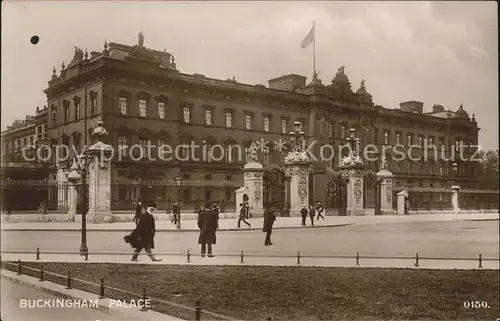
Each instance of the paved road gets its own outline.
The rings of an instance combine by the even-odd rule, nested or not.
[[[105,321],[134,320],[128,319],[123,316],[118,317],[87,307],[46,307],[22,308],[20,305],[21,299],[30,299],[55,300],[60,298],[29,286],[15,283],[6,279],[2,278],[1,283],[1,321],[61,321],[76,320],[75,315],[79,321],[95,321],[100,320]]]
[[[273,247],[264,247],[264,233],[257,231],[218,232],[215,250],[217,254],[239,254],[242,249],[247,254],[272,255],[296,255],[298,250],[303,255],[352,255],[358,252],[362,255],[385,256],[403,255],[414,256],[417,251],[421,257],[477,257],[480,252],[484,258],[499,258],[499,238],[498,221],[451,221],[447,222],[420,222],[355,225],[340,227],[307,228],[288,230],[275,230],[272,235]],[[80,244],[80,233],[76,231],[59,232],[39,231],[32,232],[12,231],[2,231],[2,251],[35,251],[38,246],[42,251],[78,251]],[[188,248],[196,255],[200,249],[197,243],[198,234],[194,232],[175,233],[159,232],[155,240],[156,252],[185,254]],[[90,252],[112,252],[131,253],[131,248],[122,240],[126,232],[113,231],[99,232],[88,232],[88,244]]]

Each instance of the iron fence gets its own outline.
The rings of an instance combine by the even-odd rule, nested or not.
[[[24,211],[47,214],[48,213],[67,213],[69,209],[70,185],[71,184],[55,180],[47,179],[12,180],[7,178],[0,181],[0,189],[2,197],[2,210],[8,213],[19,211]]]
[[[483,268],[483,262],[488,261],[500,261],[500,258],[484,258],[480,252],[477,257],[432,257],[420,256],[418,252],[413,256],[406,255],[394,256],[390,256],[362,255],[358,252],[352,255],[308,255],[297,251],[297,254],[293,255],[266,253],[268,254],[249,254],[241,250],[239,254],[229,253],[216,254],[219,257],[225,257],[236,258],[235,263],[245,264],[244,258],[275,258],[292,259],[295,264],[300,265],[303,259],[350,259],[355,266],[360,266],[362,260],[370,260],[374,259],[381,260],[406,260],[414,262],[413,267],[420,267],[420,262],[425,260],[440,261],[477,261],[479,269]],[[0,251],[0,255],[7,254],[31,254],[36,262],[42,259],[42,254],[49,255],[76,255],[81,256],[81,252],[49,251],[41,251],[38,247],[35,251]],[[155,256],[185,256],[187,263],[191,263],[191,258],[192,254],[190,249],[183,252],[155,252]],[[90,255],[127,256],[132,256],[131,252],[87,252],[84,255],[84,260],[88,261]],[[140,253],[141,256],[146,256],[148,253]]]
[[[172,209],[174,201],[181,203],[181,211],[197,213],[200,207],[206,202],[213,203],[218,203],[221,212],[235,210],[235,191],[242,186],[242,182],[230,181],[192,180],[182,180],[178,186],[174,179],[151,180],[137,179],[116,179],[112,181],[111,192],[112,197],[111,210],[133,210],[137,201],[140,199],[144,203],[148,203],[155,204],[159,210],[165,210],[168,214]]]
[[[470,190],[464,189],[459,191],[459,205],[460,209],[467,210],[476,210],[493,209],[497,209],[499,205],[499,191],[493,190]]]

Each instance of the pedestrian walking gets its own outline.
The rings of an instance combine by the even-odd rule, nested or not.
[[[311,226],[314,226],[315,210],[313,206],[309,206],[309,214],[311,222]]]
[[[239,217],[237,223],[237,227],[240,228],[242,227],[240,226],[242,221],[250,228],[251,226],[251,224],[246,221],[246,210],[243,205],[244,204],[240,203],[240,212]]]
[[[306,207],[303,207],[301,210],[302,224],[302,226],[306,226],[306,220],[308,213],[308,211]]]
[[[173,213],[171,221],[172,224],[177,224],[179,217],[180,211],[180,207],[178,202],[176,201],[173,206],[172,213]]]
[[[138,223],[138,222],[140,218],[143,211],[143,208],[141,200],[138,200],[137,203],[135,210],[135,215],[133,219],[133,220],[135,223],[137,227]]]
[[[140,216],[136,227],[132,233],[124,238],[126,243],[129,243],[135,250],[131,260],[135,262],[138,261],[138,256],[140,252],[141,252],[143,248],[152,261],[161,261],[161,259],[156,259],[152,253],[151,249],[154,249],[155,224],[155,220],[153,214],[154,206],[150,206],[145,209]]]
[[[324,216],[322,215],[324,210],[323,206],[322,206],[321,202],[318,202],[316,208],[317,216],[317,220],[319,220],[320,216],[324,221]]]
[[[198,215],[198,219],[197,224],[200,230],[199,238],[198,239],[198,243],[201,244],[201,256],[204,257],[207,253],[209,257],[214,257],[212,250],[212,245],[216,245],[216,232],[218,225],[217,214],[207,202],[204,210],[201,210]]]
[[[274,222],[276,219],[273,210],[271,206],[268,206],[264,213],[264,219],[263,230],[266,234],[265,241],[265,246],[269,246],[273,244],[271,241],[271,235]]]

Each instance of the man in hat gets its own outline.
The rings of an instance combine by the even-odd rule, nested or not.
[[[214,257],[212,250],[212,245],[216,244],[216,233],[218,226],[218,222],[217,213],[208,202],[205,206],[205,210],[201,210],[198,215],[198,219],[197,224],[200,230],[199,238],[198,239],[198,243],[201,244],[201,256],[204,258],[208,251],[208,257]]]
[[[271,241],[271,235],[274,222],[276,219],[273,210],[271,206],[268,206],[264,213],[264,217],[263,232],[266,232],[265,242],[265,246],[269,246],[273,244]]]
[[[154,206],[149,206],[140,216],[135,230],[129,235],[124,238],[126,242],[130,244],[135,249],[134,253],[132,257],[132,261],[137,262],[139,253],[144,249],[152,261],[161,261],[161,259],[156,259],[152,253],[151,249],[154,249],[155,224],[155,220],[153,214]]]
[[[138,222],[143,211],[143,208],[141,200],[138,200],[135,210],[135,214],[134,219],[133,219],[137,227]]]

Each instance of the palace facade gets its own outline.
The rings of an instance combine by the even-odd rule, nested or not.
[[[204,199],[234,199],[234,189],[243,184],[242,167],[246,160],[246,152],[252,141],[271,141],[258,157],[265,168],[280,165],[287,151],[272,143],[279,140],[289,141],[289,133],[294,130],[294,122],[299,121],[307,142],[317,141],[312,150],[315,156],[326,150],[325,156],[331,155],[323,145],[339,146],[344,144],[351,128],[355,129],[362,148],[371,143],[379,148],[399,145],[404,152],[412,145],[418,145],[411,151],[417,155],[423,155],[431,144],[450,153],[462,143],[465,155],[472,155],[478,142],[478,127],[474,117],[470,117],[462,106],[453,111],[436,104],[426,113],[422,102],[414,101],[402,102],[398,108],[386,108],[375,104],[363,81],[358,89],[353,90],[344,67],[340,67],[329,84],[325,84],[315,75],[309,84],[304,76],[291,74],[269,80],[269,86],[242,84],[234,78],[225,80],[213,79],[201,74],[186,74],[178,70],[174,58],[170,53],[144,47],[143,40],[132,46],[115,43],[105,43],[102,51],[84,52],[77,48],[70,64],[62,66],[59,74],[54,70],[45,92],[47,96],[47,138],[51,145],[66,145],[78,152],[91,144],[91,133],[98,119],[102,119],[109,134],[107,143],[113,145],[117,151],[113,164],[112,180],[155,179],[173,179],[178,176],[189,182],[182,192],[184,200],[198,198],[190,188],[194,183],[204,185],[209,181],[224,182],[227,189],[215,191],[226,195],[212,195],[209,187],[204,190]],[[394,161],[390,149],[388,153],[389,168],[394,174],[394,191],[407,187],[439,188],[449,187],[452,182],[461,186],[475,188],[478,178],[480,165],[476,162],[434,159],[418,162],[406,160]],[[328,203],[326,170],[337,169],[340,156],[335,154],[333,159],[313,161],[312,188],[313,200]],[[157,146],[167,144],[174,147],[193,142],[201,147],[195,150],[180,149],[185,160],[133,159],[140,156],[140,150],[146,152],[148,144]],[[115,189],[113,198],[132,200],[139,196],[140,192]],[[225,146],[227,150],[213,149],[218,161],[203,159],[203,155],[214,145]],[[379,161],[364,161],[368,172],[375,173],[379,167]],[[62,176],[68,162],[55,164]],[[153,148],[152,156],[158,158],[158,150]],[[241,155],[236,147],[228,152],[230,146],[240,146]],[[34,140],[38,132],[30,134]]]

